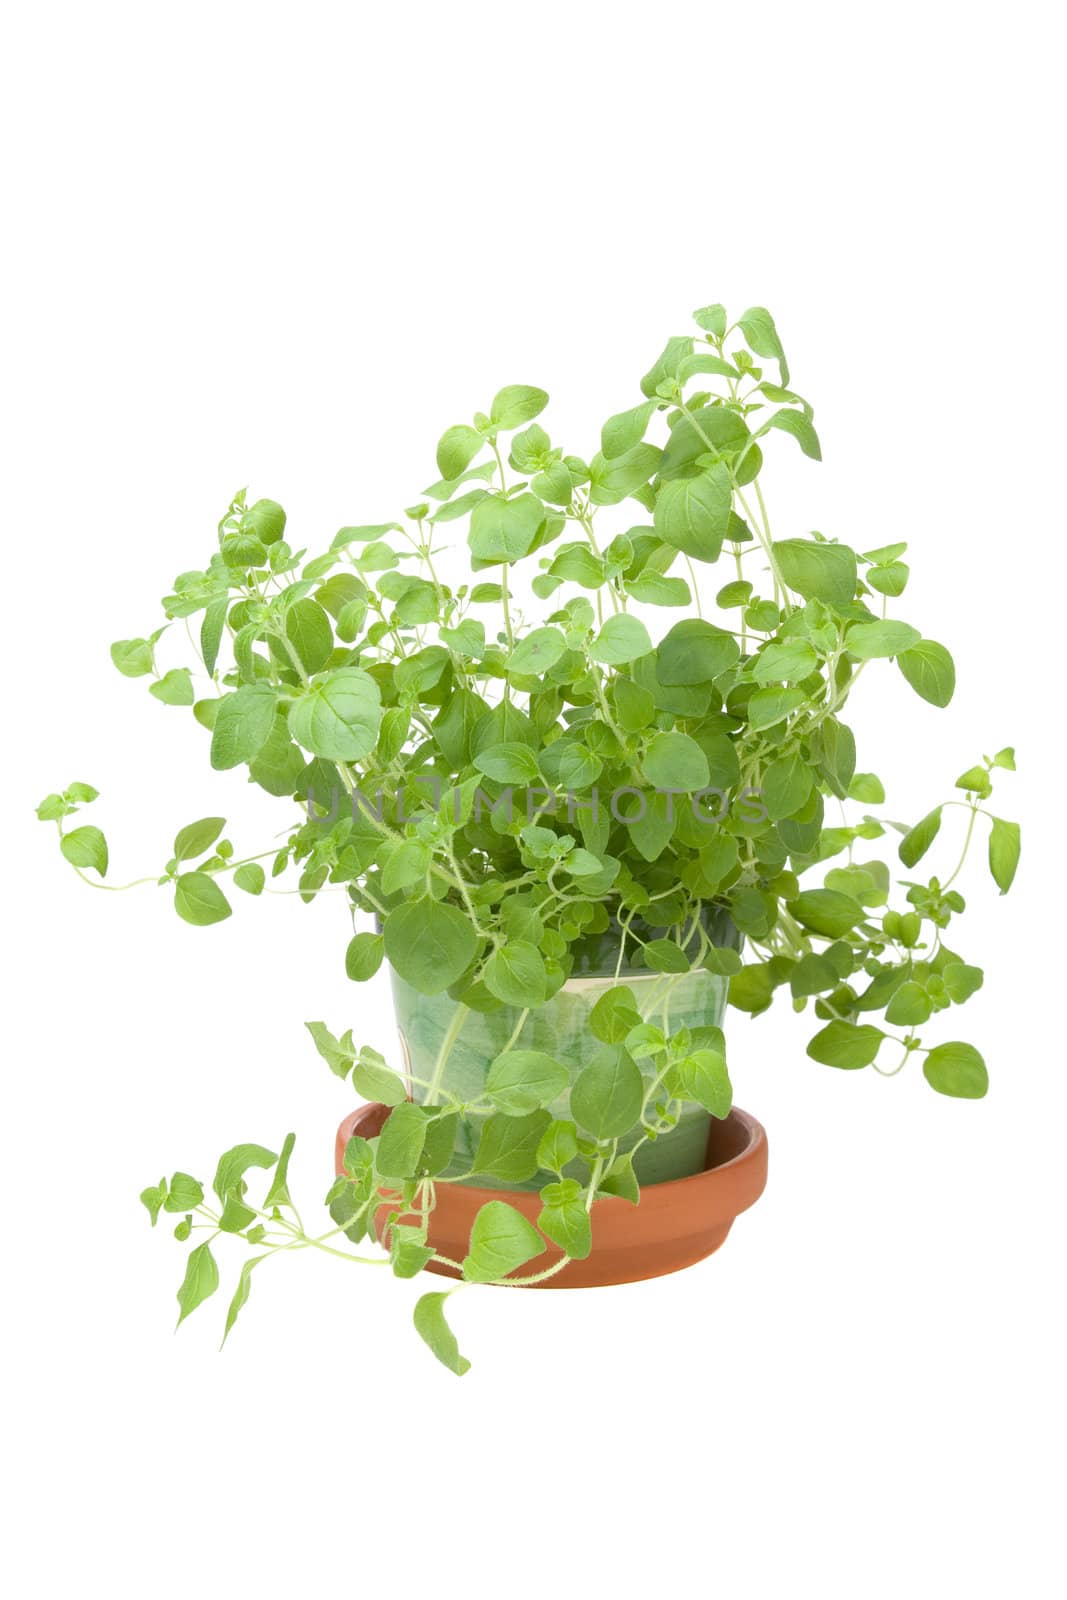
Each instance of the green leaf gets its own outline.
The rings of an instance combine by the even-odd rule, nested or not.
[[[643,1086],[640,1072],[626,1051],[619,1045],[598,1053],[575,1081],[571,1094],[571,1112],[578,1124],[598,1139],[615,1138],[628,1131],[639,1119],[643,1098]]]
[[[326,1062],[332,1072],[343,1079],[347,1076],[353,1065],[356,1053],[351,1043],[351,1034],[347,1032],[343,1040],[337,1040],[322,1022],[311,1021],[304,1023],[319,1054]]]
[[[941,975],[946,991],[953,1002],[958,1004],[963,1003],[982,986],[984,979],[984,972],[978,967],[952,961],[943,968]]]
[[[772,641],[761,650],[752,666],[752,672],[756,682],[763,685],[785,681],[797,682],[807,677],[816,667],[818,658],[813,648],[805,639],[796,639],[781,641]]]
[[[208,1244],[204,1243],[192,1249],[187,1259],[185,1275],[177,1294],[180,1311],[178,1326],[203,1302],[216,1292],[219,1282],[218,1268]]]
[[[899,857],[905,866],[912,868],[924,856],[940,830],[942,818],[942,807],[938,806],[907,832],[901,840],[898,850]]]
[[[903,983],[890,998],[885,1014],[886,1021],[895,1026],[916,1026],[927,1021],[933,1009],[931,999],[925,988],[913,979]]]
[[[461,476],[485,442],[484,436],[471,426],[457,425],[446,430],[439,441],[436,453],[438,469],[445,480],[452,480]],[[378,529],[370,536],[375,537],[387,529]]]
[[[392,966],[402,979],[425,995],[439,994],[458,980],[474,959],[478,948],[478,938],[468,919],[458,908],[430,899],[422,899],[401,905],[390,913],[384,923],[385,953]]]
[[[788,912],[805,927],[824,937],[836,939],[849,932],[863,917],[863,909],[856,900],[849,895],[825,888],[805,891],[788,903]]]
[[[376,742],[381,721],[381,694],[377,683],[370,674],[357,667],[344,667],[335,670],[322,680],[314,684],[290,706],[289,729],[296,742],[313,754],[328,760],[359,761],[369,754]]]
[[[190,824],[180,830],[174,840],[173,855],[179,861],[193,859],[205,853],[218,838],[225,826],[225,818],[209,817]]]
[[[656,674],[661,685],[670,687],[691,686],[708,683],[733,666],[739,656],[739,647],[732,634],[700,619],[688,618],[675,624],[659,644],[656,654]]]
[[[201,626],[200,649],[206,672],[210,675],[214,673],[219,650],[224,633],[229,604],[229,596],[227,595],[207,606]]]
[[[223,1347],[236,1322],[238,1316],[249,1298],[252,1271],[258,1263],[268,1258],[269,1252],[246,1260],[241,1266],[237,1287],[229,1305],[226,1318],[222,1343]]]
[[[646,569],[635,577],[625,579],[626,592],[634,599],[641,603],[663,606],[689,606],[692,601],[692,594],[688,583],[683,579],[664,575],[654,570]]]
[[[179,1214],[192,1211],[204,1201],[204,1190],[202,1184],[190,1175],[182,1172],[174,1172],[167,1187],[163,1205],[164,1210],[171,1214]]]
[[[649,942],[643,948],[642,952],[646,963],[652,970],[667,973],[681,973],[690,971],[690,962],[685,953],[675,941],[668,938],[660,938]]]
[[[729,531],[732,506],[732,490],[729,472],[723,463],[717,463],[695,477],[676,478],[661,483],[656,498],[654,513],[655,530],[664,542],[692,557],[707,562],[718,560],[724,538]]]
[[[378,1139],[376,1164],[380,1175],[390,1179],[413,1178],[419,1170],[428,1124],[422,1108],[405,1101],[394,1105]]]
[[[643,439],[648,424],[656,408],[656,400],[650,400],[634,408],[617,414],[608,419],[602,428],[601,443],[603,457],[610,460],[623,456]]]
[[[782,820],[799,812],[809,799],[814,785],[810,766],[797,751],[771,761],[764,774],[762,785],[762,798],[769,817],[774,821]]]
[[[776,360],[778,364],[781,384],[787,387],[789,383],[789,369],[772,315],[765,307],[755,306],[745,311],[737,321],[749,349],[756,355]]]
[[[512,783],[530,784],[540,782],[541,774],[535,755],[528,746],[518,743],[507,743],[491,746],[475,755],[473,763],[477,769],[495,781],[507,784]]]
[[[954,1041],[937,1046],[929,1052],[923,1066],[923,1073],[928,1082],[937,1092],[951,1097],[976,1099],[984,1097],[988,1089],[988,1072],[981,1054],[970,1044]]]
[[[195,697],[189,670],[184,668],[171,669],[160,679],[150,686],[150,693],[164,704],[175,706],[189,706],[193,704]]]
[[[471,1233],[469,1252],[462,1263],[464,1279],[474,1282],[488,1282],[505,1278],[523,1264],[544,1253],[544,1241],[533,1225],[513,1206],[503,1201],[490,1201],[481,1207],[475,1218]]]
[[[211,742],[211,767],[216,770],[227,770],[254,759],[271,734],[275,713],[275,691],[267,685],[246,685],[221,698],[218,702]]]
[[[507,664],[509,674],[515,676],[542,675],[557,663],[567,648],[563,634],[556,627],[542,627],[534,630],[519,641],[509,657]]]
[[[653,738],[642,758],[643,769],[648,780],[660,789],[687,792],[706,788],[709,783],[709,772],[707,760],[701,747],[688,735],[676,732],[663,732]]]
[[[857,579],[857,559],[854,551],[844,545],[797,539],[774,541],[772,548],[777,566],[787,587],[806,599],[818,599],[839,609],[846,607],[854,598]]]
[[[496,948],[486,964],[483,979],[490,993],[505,1004],[521,1008],[535,1008],[544,1002],[547,989],[547,976],[543,959],[538,949],[528,942],[512,939]]]
[[[288,1166],[292,1151],[295,1145],[295,1134],[290,1133],[285,1136],[272,1181],[264,1200],[263,1209],[269,1212],[273,1207],[283,1205],[292,1206],[288,1188]]]
[[[102,878],[106,875],[109,857],[105,836],[99,828],[87,824],[61,836],[60,844],[61,852],[66,860],[79,869],[94,868]]]
[[[590,659],[608,665],[621,665],[650,653],[652,649],[652,643],[645,625],[635,617],[621,613],[609,617],[588,648]]]
[[[899,621],[885,620],[853,625],[848,631],[845,642],[847,651],[862,660],[899,656],[922,641],[917,629]]]
[[[807,1054],[817,1062],[844,1069],[859,1069],[871,1064],[875,1059],[885,1033],[871,1024],[855,1025],[835,1020],[817,1033],[807,1046]]]
[[[570,1079],[568,1068],[549,1054],[533,1050],[509,1050],[496,1057],[492,1063],[486,1080],[485,1091],[498,1110],[509,1116],[523,1116],[546,1107],[567,1089]]]
[[[208,926],[226,919],[231,915],[231,908],[224,894],[212,877],[204,873],[194,872],[181,875],[177,878],[175,888],[175,910],[182,919],[194,926]]]
[[[733,363],[707,352],[699,351],[684,358],[679,365],[677,373],[678,381],[684,385],[691,377],[704,374],[723,376],[736,381],[740,375],[737,367]]]
[[[516,562],[532,549],[545,518],[543,502],[527,492],[513,499],[504,499],[497,495],[490,495],[480,501],[471,514],[468,542],[472,554],[480,561],[490,563]]]
[[[425,880],[431,864],[432,856],[429,846],[420,840],[410,839],[398,843],[390,849],[382,871],[381,884],[385,893],[390,896],[402,889]]]
[[[869,570],[865,576],[866,583],[877,592],[892,598],[896,598],[903,593],[911,572],[907,564],[896,561],[882,567],[875,567]]]
[[[613,460],[607,460],[601,455],[595,456],[590,464],[590,480],[589,497],[594,505],[614,505],[640,490],[655,472],[661,457],[658,447],[645,443],[638,443],[624,454]]]
[[[821,446],[816,431],[809,418],[804,412],[785,408],[773,414],[758,432],[762,433],[773,428],[789,433],[797,440],[803,453],[810,458],[816,460],[822,460]]]
[[[732,1106],[732,1088],[724,1056],[717,1050],[706,1048],[696,1050],[674,1066],[668,1078],[668,1087],[673,1097],[698,1103],[718,1119],[726,1118]]]
[[[643,394],[650,398],[655,398],[659,384],[676,379],[681,362],[693,352],[693,336],[675,336],[670,338],[657,360],[641,380],[640,386]]]
[[[381,933],[362,932],[354,935],[346,949],[345,965],[346,975],[355,982],[366,982],[375,975],[381,966],[384,956],[384,937]]]
[[[548,1126],[540,1138],[536,1153],[537,1168],[560,1173],[577,1155],[577,1136],[575,1124],[568,1120],[554,1120]]]
[[[580,1184],[575,1179],[564,1179],[559,1182],[546,1184],[541,1192],[543,1207],[538,1217],[537,1225],[541,1232],[573,1259],[578,1260],[587,1258],[592,1248],[591,1218],[587,1209]]]
[[[375,1051],[362,1050],[357,1058],[353,1070],[352,1079],[355,1089],[365,1100],[393,1107],[399,1106],[408,1099],[407,1088],[400,1076],[387,1066]]]
[[[590,1029],[595,1038],[606,1044],[613,1045],[621,1043],[633,1028],[643,1021],[633,992],[627,985],[614,985],[602,994],[591,1009],[588,1020]]]
[[[263,867],[258,863],[252,862],[243,864],[235,870],[233,877],[234,886],[254,896],[261,894],[265,886],[265,873]]]
[[[885,791],[882,782],[874,773],[855,773],[848,787],[848,797],[859,802],[867,804],[882,804],[885,800]]]
[[[750,726],[755,731],[762,730],[783,721],[808,703],[808,697],[804,690],[797,687],[783,687],[772,686],[756,690],[748,701],[747,714]]]
[[[625,1152],[616,1157],[605,1173],[598,1186],[601,1193],[621,1197],[636,1206],[640,1201],[640,1187],[633,1168],[632,1154]]]
[[[988,850],[989,868],[1001,894],[1007,894],[1012,884],[1020,857],[1021,844],[1019,824],[993,816]]]
[[[732,977],[740,972],[742,967],[741,958],[737,950],[729,947],[716,947],[712,946],[705,953],[702,965],[706,970],[717,976]]]
[[[333,650],[333,635],[329,618],[323,607],[314,600],[302,598],[289,607],[285,617],[285,630],[287,638],[307,673],[312,674],[321,670],[326,664]]]
[[[510,430],[519,427],[532,420],[543,411],[549,400],[548,394],[540,388],[522,385],[511,385],[500,389],[494,398],[490,411],[490,420],[495,428]]]
[[[897,657],[897,664],[905,679],[920,697],[933,705],[943,708],[951,701],[955,685],[955,669],[951,655],[945,647],[931,640],[922,639]]]
[[[450,1371],[461,1376],[469,1370],[470,1362],[460,1354],[457,1342],[445,1319],[444,1306],[453,1291],[428,1293],[422,1296],[415,1305],[413,1319],[416,1330],[438,1360]]]
[[[727,316],[725,308],[722,304],[716,303],[711,305],[700,308],[693,313],[694,318],[700,327],[718,339],[723,339],[727,326]]]
[[[371,543],[379,540],[385,535],[393,531],[402,531],[400,523],[375,525],[347,526],[339,530],[331,544],[331,551],[345,548],[352,543]]]
[[[472,1169],[473,1174],[494,1177],[508,1183],[523,1183],[533,1177],[538,1169],[538,1153],[541,1141],[552,1120],[545,1111],[537,1111],[525,1116],[498,1114],[490,1116],[482,1126]]]
[[[270,1169],[278,1160],[278,1154],[256,1143],[242,1143],[231,1148],[220,1157],[213,1182],[214,1192],[224,1203],[244,1177],[245,1173],[251,1168]]]
[[[165,1180],[161,1180],[159,1185],[150,1186],[141,1191],[139,1198],[149,1212],[152,1228],[156,1226],[159,1214],[167,1196],[167,1186]]]
[[[110,646],[110,654],[113,664],[123,675],[133,678],[147,675],[153,670],[154,662],[153,646],[149,640],[139,639],[119,640]]]
[[[1013,747],[1004,747],[992,759],[991,767],[1014,771],[1016,770],[1015,751]]]

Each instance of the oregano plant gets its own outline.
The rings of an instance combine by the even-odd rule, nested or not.
[[[756,306],[732,323],[720,304],[695,312],[696,331],[671,338],[641,381],[637,402],[608,419],[589,458],[554,443],[542,422],[544,390],[515,384],[439,439],[436,478],[397,520],[341,527],[321,554],[304,549],[276,501],[233,496],[203,566],[176,576],[155,631],[111,645],[115,667],[200,723],[211,767],[237,769],[288,807],[288,830],[266,849],[237,850],[217,815],[189,822],[152,873],[186,923],[206,927],[290,881],[307,904],[332,894],[345,911],[338,960],[357,984],[386,963],[417,994],[448,997],[453,1019],[429,1077],[398,1070],[363,1040],[308,1022],[317,1053],[364,1098],[393,1108],[376,1138],[351,1138],[327,1200],[333,1227],[307,1232],[288,1190],[291,1133],[277,1151],[247,1143],[222,1155],[211,1187],[180,1171],[143,1191],[153,1226],[165,1214],[188,1249],[179,1321],[218,1289],[217,1246],[227,1234],[246,1252],[224,1325],[228,1336],[262,1261],[308,1247],[411,1277],[440,1266],[467,1283],[538,1283],[594,1248],[598,1196],[639,1200],[641,1150],[675,1130],[687,1105],[724,1118],[732,1102],[723,1031],[672,1023],[671,1000],[695,973],[729,984],[730,1004],[754,1017],[779,1000],[806,1018],[814,1062],[893,1075],[915,1062],[939,1094],[978,1099],[988,1089],[984,1058],[945,1016],[982,986],[983,972],[957,951],[954,920],[966,907],[957,884],[973,841],[984,833],[993,882],[1006,894],[1019,862],[1019,826],[1000,816],[993,786],[1016,765],[1010,747],[982,757],[919,822],[887,819],[882,779],[857,765],[857,740],[845,714],[853,686],[870,668],[897,672],[902,692],[947,707],[956,679],[951,654],[899,615],[911,574],[904,542],[873,549],[773,525],[760,482],[765,449],[782,447],[821,459],[812,407],[795,389],[772,315]],[[530,1030],[571,978],[607,947],[615,972],[588,1015],[597,1050],[580,1070]],[[502,1193],[479,1211],[463,1260],[440,1257],[429,1236],[440,1185],[467,1181],[538,1188],[542,1207],[535,1227]],[[91,886],[111,890],[107,840],[81,813],[98,792],[77,782],[40,803],[67,860]],[[449,1055],[472,1016],[506,1016],[506,1039],[473,1097],[450,1088]],[[416,1330],[451,1371],[467,1370],[443,1311],[448,1291],[423,1294],[415,1309]],[[958,818],[946,873],[927,877],[920,864]],[[550,1242],[562,1255],[545,1270],[528,1271]]]

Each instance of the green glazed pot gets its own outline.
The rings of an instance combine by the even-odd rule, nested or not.
[[[602,993],[616,983],[628,984],[645,1019],[666,1028],[721,1026],[726,1003],[728,980],[700,970],[681,975],[653,973],[624,961],[617,974],[618,936],[610,931],[575,951],[574,973],[555,996],[520,1022],[521,1011],[507,1006],[487,1013],[472,1010],[446,995],[422,995],[391,970],[394,1003],[405,1068],[412,1080],[412,1098],[421,1103],[440,1103],[445,1096],[468,1103],[481,1097],[491,1062],[507,1048],[542,1050],[570,1067],[572,1081],[603,1046],[591,1032],[587,1018]],[[642,1186],[684,1177],[703,1171],[711,1117],[703,1108],[688,1105],[674,1130],[642,1145],[633,1162]],[[454,1160],[445,1177],[456,1177],[470,1171],[485,1114],[461,1117]],[[740,937],[725,914],[713,909],[704,923],[717,946],[739,947]],[[548,1179],[543,1175],[517,1186],[480,1178],[486,1188],[537,1190]],[[547,1109],[555,1117],[568,1116],[567,1093]]]

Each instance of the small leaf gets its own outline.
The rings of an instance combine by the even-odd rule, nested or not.
[[[862,660],[901,656],[905,651],[921,642],[921,636],[916,629],[900,621],[887,620],[856,624],[849,629],[845,641],[846,649],[852,654]]]
[[[360,932],[355,935],[346,947],[345,968],[348,977],[357,982],[365,982],[374,976],[381,966],[384,956],[384,936],[378,933]]]
[[[938,834],[942,819],[942,807],[938,806],[905,834],[898,848],[899,857],[905,866],[912,868],[924,856]]]
[[[265,873],[263,867],[258,863],[244,863],[234,871],[233,880],[236,887],[247,893],[257,896],[262,893],[265,886]]]
[[[543,1052],[531,1050],[510,1050],[496,1057],[489,1068],[484,1090],[496,1107],[506,1115],[522,1116],[546,1107],[567,1089],[570,1078],[569,1069],[553,1057]]]
[[[190,824],[180,830],[174,840],[173,855],[179,862],[195,858],[205,853],[221,834],[225,824],[225,818],[209,817]]]
[[[218,1268],[208,1244],[204,1243],[192,1249],[187,1259],[185,1276],[177,1294],[180,1311],[178,1327],[185,1318],[217,1290],[219,1281]]]
[[[406,1102],[395,1105],[383,1127],[378,1142],[377,1164],[379,1172],[385,1177],[392,1179],[412,1178],[417,1174],[426,1136],[427,1122],[421,1107]]]
[[[872,1063],[877,1055],[879,1047],[885,1035],[881,1029],[869,1024],[856,1026],[842,1021],[833,1021],[814,1036],[807,1048],[807,1054],[817,1062],[848,1070],[863,1068]]]
[[[222,1343],[223,1347],[236,1322],[238,1315],[248,1300],[251,1283],[251,1272],[257,1264],[267,1258],[269,1252],[245,1261],[241,1267],[237,1287],[229,1305],[226,1318]]]
[[[507,430],[515,429],[532,420],[543,411],[549,400],[547,392],[535,387],[523,385],[511,385],[500,389],[494,398],[490,411],[490,420],[494,427]]]
[[[479,1209],[472,1226],[469,1251],[463,1262],[463,1275],[468,1282],[487,1282],[503,1279],[530,1260],[544,1253],[544,1241],[534,1226],[513,1206],[503,1201],[489,1201]]]
[[[66,860],[79,869],[91,867],[97,871],[102,878],[106,875],[108,864],[108,849],[105,838],[101,830],[91,825],[86,825],[62,836],[60,843],[61,851]]]
[[[204,873],[195,872],[181,875],[177,880],[175,887],[175,910],[182,919],[194,926],[208,926],[226,919],[231,915],[231,908],[224,894],[212,877]]]
[[[444,1306],[453,1291],[424,1294],[418,1301],[414,1309],[414,1324],[417,1332],[440,1362],[456,1375],[463,1375],[470,1369],[470,1362],[460,1354],[457,1341],[445,1319]]]
[[[1020,857],[1021,845],[1021,832],[1019,824],[993,816],[988,850],[989,868],[1001,894],[1006,894],[1012,885]]]
[[[571,1093],[571,1112],[578,1124],[598,1139],[615,1138],[628,1131],[639,1119],[643,1098],[643,1086],[640,1072],[626,1051],[620,1045],[600,1052],[578,1076]]]
[[[646,627],[640,620],[627,614],[621,613],[609,617],[588,648],[590,657],[594,661],[609,665],[620,665],[649,654],[653,647]]]
[[[401,1106],[408,1099],[407,1088],[400,1076],[372,1053],[363,1051],[356,1060],[352,1075],[353,1084],[357,1091],[365,1100],[393,1107]]]
[[[524,1183],[534,1176],[538,1168],[538,1148],[551,1120],[545,1111],[537,1111],[523,1117],[501,1114],[490,1116],[482,1126],[472,1170],[475,1174],[495,1177],[507,1183]]]
[[[175,706],[191,706],[196,698],[188,668],[171,669],[160,679],[150,686],[150,693],[164,704]]]
[[[897,657],[897,664],[905,679],[921,698],[938,707],[946,707],[952,699],[955,685],[955,670],[952,657],[945,647],[932,640],[922,639]]]
[[[537,1227],[568,1256],[576,1260],[588,1258],[592,1247],[591,1219],[579,1183],[573,1179],[565,1179],[558,1182],[545,1185],[541,1192],[543,1207],[537,1219]]]
[[[964,1042],[950,1042],[938,1046],[929,1052],[923,1066],[923,1072],[926,1079],[937,1092],[951,1097],[976,1099],[984,1097],[988,1089],[988,1072],[982,1057],[974,1047]]]

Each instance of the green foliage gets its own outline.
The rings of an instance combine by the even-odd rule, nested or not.
[[[956,880],[984,829],[993,886],[1007,893],[1020,865],[1020,833],[993,795],[1016,761],[1010,746],[980,759],[917,821],[871,815],[886,797],[846,716],[860,674],[899,671],[901,704],[920,717],[951,702],[956,674],[950,652],[893,613],[911,578],[903,541],[863,552],[842,538],[776,536],[760,482],[765,450],[822,458],[811,405],[793,390],[782,338],[767,308],[751,307],[736,320],[712,303],[667,344],[581,454],[554,440],[543,422],[545,391],[511,384],[440,436],[436,480],[395,521],[349,524],[310,552],[276,501],[233,496],[201,565],[174,577],[156,631],[111,645],[114,666],[168,707],[188,708],[212,769],[234,771],[292,807],[288,827],[264,849],[238,855],[215,815],[184,824],[144,880],[165,886],[181,919],[202,928],[231,916],[231,885],[253,900],[278,892],[345,910],[337,963],[355,983],[374,982],[384,961],[414,990],[456,1002],[432,1084],[398,1073],[371,1046],[307,1023],[318,1054],[361,1095],[393,1109],[377,1138],[351,1140],[328,1200],[332,1233],[307,1235],[289,1199],[290,1137],[279,1157],[255,1144],[226,1153],[209,1202],[197,1180],[178,1172],[141,1193],[152,1224],[166,1214],[190,1250],[179,1302],[183,1319],[217,1289],[216,1237],[250,1246],[225,1322],[227,1336],[249,1296],[252,1268],[283,1250],[362,1242],[399,1278],[439,1265],[472,1281],[499,1281],[553,1245],[575,1260],[592,1248],[600,1195],[640,1200],[631,1151],[672,1131],[687,1105],[724,1117],[733,1097],[722,1034],[670,1026],[670,988],[694,972],[728,982],[733,1008],[756,1017],[779,1000],[806,1018],[813,1061],[892,1075],[917,1055],[936,1092],[969,1099],[986,1093],[987,1070],[975,1047],[925,1036],[983,984],[983,973],[955,949],[954,921],[966,908]],[[590,1012],[595,1049],[578,1064],[527,1046],[526,1023],[607,941],[634,982],[612,984]],[[432,1213],[438,1185],[474,1175],[490,1183],[540,1186],[538,1228],[504,1200],[482,1209],[464,1263],[434,1260]],[[105,834],[77,815],[98,793],[78,782],[44,797],[36,814],[56,827],[63,856],[95,889],[112,890]],[[450,1094],[449,1054],[472,1012],[503,1012],[509,1037],[475,1102]],[[451,1372],[467,1370],[444,1317],[445,1294],[423,1294],[414,1312],[417,1331]],[[718,567],[709,580],[721,626],[700,611],[701,564]],[[259,1205],[248,1199],[249,1174],[274,1171]],[[914,876],[947,847],[945,875]]]

